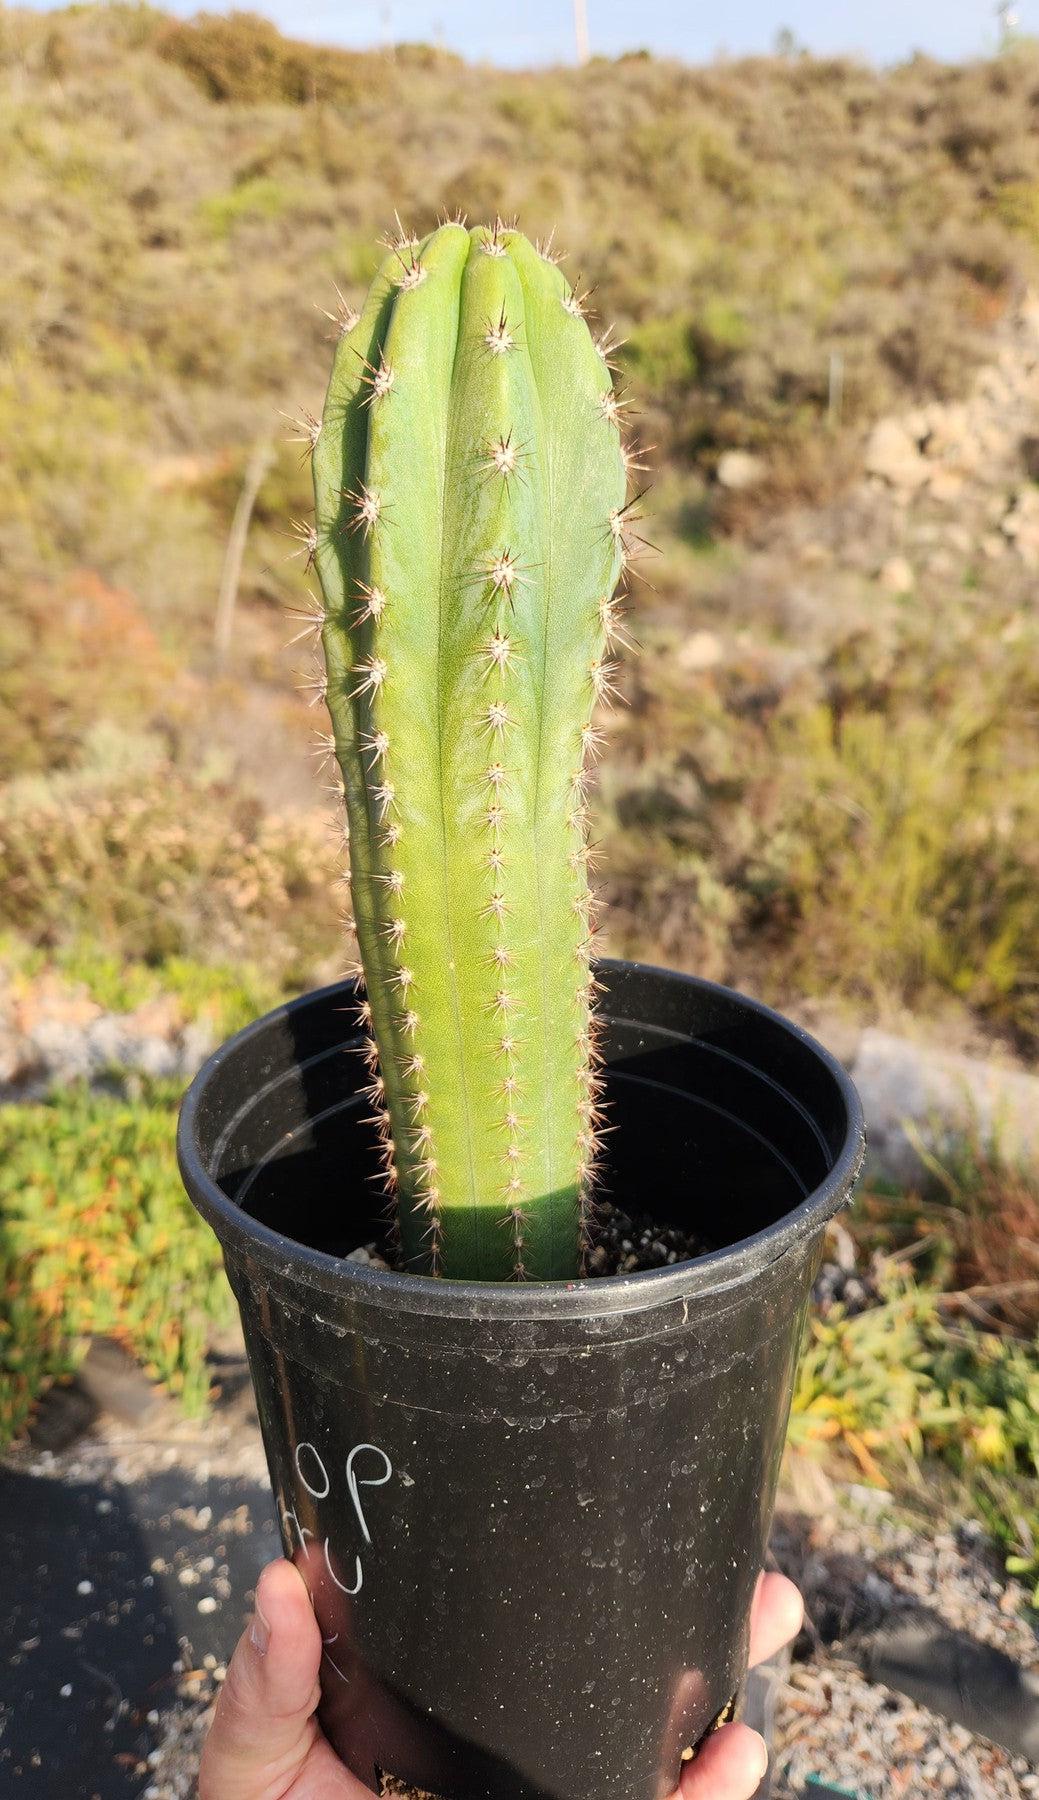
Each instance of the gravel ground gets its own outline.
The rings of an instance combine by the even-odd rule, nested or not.
[[[1012,1800],[1039,1795],[1039,1769],[867,1678],[855,1657],[879,1631],[901,1618],[928,1618],[1012,1657],[1024,1669],[1039,1673],[1039,1638],[1021,1584],[1006,1579],[979,1525],[967,1520],[953,1530],[929,1530],[920,1518],[899,1511],[883,1492],[853,1484],[838,1490],[828,1487],[825,1506],[814,1516],[780,1510],[772,1538],[776,1563],[797,1580],[806,1596],[807,1625],[777,1707],[774,1800],[801,1800],[808,1776],[819,1776],[875,1800],[923,1800],[923,1796],[948,1795],[953,1800]]]
[[[647,1215],[629,1215],[605,1197],[596,1204],[593,1232],[595,1242],[588,1255],[587,1272],[592,1279],[662,1268],[704,1253],[714,1247],[708,1240],[685,1229],[656,1223]],[[347,1253],[346,1261],[371,1265],[381,1269],[402,1267],[399,1245],[374,1240]]]
[[[1015,1765],[1007,1754],[972,1738],[968,1731],[945,1723],[912,1702],[866,1681],[855,1664],[830,1656],[823,1661],[794,1665],[780,1700],[777,1721],[775,1800],[802,1800],[808,1776],[823,1774],[830,1782],[882,1800],[931,1800],[938,1794],[953,1800],[1014,1800],[1039,1793],[1039,1776],[1024,1763]]]
[[[966,1631],[977,1641],[1006,1652],[1026,1668],[1039,1673],[1039,1640],[1036,1615],[1028,1610],[1026,1588],[1006,1576],[981,1526],[971,1519],[953,1528],[929,1532],[919,1518],[897,1508],[885,1492],[856,1484],[832,1490],[833,1504],[816,1517],[780,1508],[773,1535],[773,1550],[779,1565],[801,1585],[816,1640],[807,1649],[836,1646],[889,1620],[894,1613],[923,1607],[954,1630]]]

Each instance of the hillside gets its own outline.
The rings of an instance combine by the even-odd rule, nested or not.
[[[653,481],[651,536],[662,551],[635,606],[643,661],[629,679],[634,712],[614,725],[600,808],[611,878],[607,939],[786,998],[798,994],[938,1013],[1026,1052],[1037,1042],[1036,808],[1025,777],[1037,740],[1030,567],[1001,525],[1031,481],[1021,428],[1002,460],[982,447],[966,477],[978,523],[937,568],[918,556],[903,581],[876,578],[920,522],[942,538],[951,517],[931,490],[861,489],[864,443],[873,421],[963,399],[1015,329],[1039,250],[1039,56],[1025,45],[994,61],[953,69],[921,59],[889,73],[797,55],[694,69],[637,55],[576,70],[504,75],[417,45],[368,56],[292,44],[247,14],[182,24],[146,7],[80,8],[47,15],[0,12],[0,444],[0,859],[11,955],[82,956],[83,944],[142,965],[261,961],[273,980],[299,986],[342,959],[306,739],[281,610],[303,594],[288,521],[308,510],[308,473],[278,412],[319,407],[340,291],[351,302],[369,277],[394,212],[421,231],[443,210],[509,215],[569,250],[568,269],[615,331]],[[249,456],[271,438],[246,555],[228,671],[213,670],[211,626],[227,532]]]

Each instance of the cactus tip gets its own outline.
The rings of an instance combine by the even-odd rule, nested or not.
[[[484,228],[488,234],[481,240],[481,248],[485,254],[495,257],[503,257],[507,254],[504,239],[504,233],[507,228],[499,213],[495,218],[493,226]]]
[[[396,232],[387,232],[381,241],[391,252],[399,254],[404,251],[417,249],[419,241],[417,236],[402,224],[399,213],[395,209],[394,216]]]

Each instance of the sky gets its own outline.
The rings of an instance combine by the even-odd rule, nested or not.
[[[881,64],[901,60],[919,49],[950,60],[992,52],[999,38],[995,0],[731,0],[727,8],[697,0],[586,0],[591,51],[612,56],[637,47],[702,62],[723,51],[735,55],[771,50],[779,30],[785,27],[807,48],[824,53],[857,52]],[[241,7],[271,17],[287,35],[360,48],[396,41],[440,42],[472,59],[516,66],[574,59],[574,0],[458,0],[240,0]],[[1018,0],[1015,10],[1020,30],[1039,33],[1039,0]],[[231,11],[218,0],[166,0],[167,9],[186,17],[196,10]],[[51,10],[54,0],[28,0],[41,9]]]

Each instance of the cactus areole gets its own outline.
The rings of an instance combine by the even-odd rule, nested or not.
[[[595,743],[592,710],[610,688],[616,588],[626,557],[626,466],[611,375],[584,319],[582,301],[556,266],[516,230],[446,224],[421,240],[400,240],[389,252],[355,321],[345,320],[313,455],[316,522],[308,543],[323,591],[324,691],[346,797],[353,913],[365,986],[362,1019],[370,1034],[370,1097],[384,1146],[384,1178],[396,1201],[405,1265],[412,1270],[474,1280],[565,1279],[579,1274],[600,1115],[595,1053],[584,781]]]

